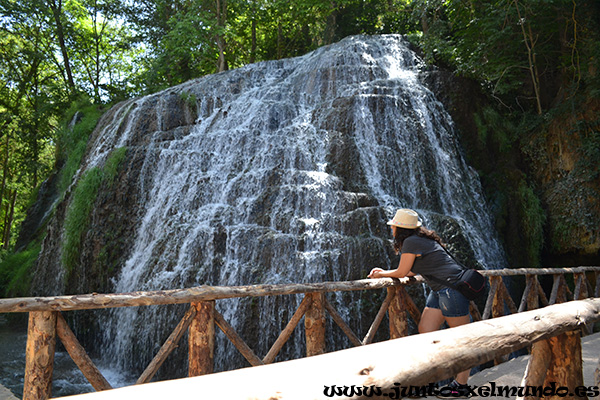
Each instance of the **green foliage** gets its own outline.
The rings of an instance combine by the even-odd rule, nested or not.
[[[546,221],[546,216],[538,197],[532,189],[527,185],[525,181],[521,181],[516,191],[517,197],[517,202],[521,207],[519,214],[521,217],[521,224],[523,228],[523,237],[524,241],[522,245],[526,255],[527,264],[533,266],[540,266],[541,253],[544,243],[544,225]]]
[[[508,152],[512,147],[517,137],[517,130],[511,120],[506,116],[499,113],[498,110],[490,106],[486,106],[479,113],[474,116],[480,141],[489,149],[495,149],[500,152]]]
[[[480,81],[488,94],[508,111],[522,112],[532,110],[541,115],[553,105],[557,96],[564,95],[558,89],[578,90],[584,79],[591,80],[584,70],[590,60],[582,55],[584,51],[591,56],[591,50],[598,41],[598,36],[591,29],[595,23],[590,20],[590,14],[599,6],[570,0],[490,0],[465,2],[461,0],[436,1],[416,0],[414,16],[421,19],[424,32],[421,42],[426,56],[430,61],[452,66],[458,73]]]
[[[20,252],[6,255],[0,263],[0,295],[3,297],[17,297],[29,295],[29,288],[31,280],[31,269],[37,259],[41,249],[41,245],[37,243],[32,243],[24,250]]]
[[[577,132],[581,137],[581,149],[577,167],[580,177],[584,181],[594,181],[600,177],[600,119],[591,122],[583,120],[579,121],[577,125]]]
[[[70,204],[65,217],[64,228],[64,241],[62,247],[62,262],[67,272],[67,277],[73,272],[78,263],[81,249],[81,243],[85,234],[89,228],[89,218],[92,211],[100,188],[103,184],[108,186],[112,185],[127,152],[127,148],[117,148],[111,153],[102,169],[97,168],[93,168],[87,171],[83,174],[74,190]]]
[[[74,102],[68,111],[60,129],[57,132],[57,164],[62,164],[59,180],[58,188],[60,193],[64,194],[71,183],[74,175],[80,166],[81,161],[86,149],[87,143],[89,136],[93,131],[102,113],[102,109],[97,106],[90,103],[88,99],[84,99]],[[76,116],[78,120],[75,124],[71,124]]]
[[[180,98],[185,102],[188,107],[189,108],[193,109],[196,107],[197,99],[195,94],[191,94],[187,92],[181,92],[180,94]]]
[[[138,58],[138,63],[144,66],[138,78],[138,84],[148,92],[159,90],[203,75],[242,66],[253,62],[299,56],[320,46],[332,43],[351,34],[405,33],[416,31],[418,26],[411,14],[411,2],[407,0],[339,0],[335,2],[319,0],[275,1],[253,0],[231,0],[220,3],[221,9],[216,8],[217,2],[202,0],[164,2],[160,0],[142,0],[133,3],[126,9],[125,14],[146,45],[146,51]]]
[[[113,150],[109,156],[102,170],[103,181],[108,187],[112,185],[120,169],[121,164],[125,158],[127,151],[127,147],[121,147]]]
[[[71,202],[66,214],[64,225],[65,234],[62,249],[62,262],[66,269],[69,275],[78,263],[82,238],[88,227],[88,219],[95,202],[99,187],[102,182],[102,171],[96,167],[83,174],[74,191]]]

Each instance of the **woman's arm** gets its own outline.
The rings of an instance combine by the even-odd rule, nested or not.
[[[376,268],[372,269],[368,277],[371,278],[380,278],[384,277],[399,278],[403,278],[407,276],[412,276],[416,275],[410,271],[412,267],[415,259],[417,255],[410,253],[402,253],[399,265],[397,269],[393,270],[384,270],[380,268]]]

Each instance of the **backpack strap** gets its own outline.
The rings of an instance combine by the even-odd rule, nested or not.
[[[457,286],[447,281],[434,277],[430,275],[427,275],[426,278],[431,280],[444,286],[449,287],[458,291]],[[471,269],[465,266],[457,260],[454,257],[446,248],[440,244],[440,245],[455,263],[464,270],[466,270]]]

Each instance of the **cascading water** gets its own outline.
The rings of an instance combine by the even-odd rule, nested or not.
[[[115,292],[167,289],[205,285],[268,284],[362,279],[372,267],[393,267],[386,221],[398,207],[415,208],[430,228],[447,233],[449,224],[460,229],[477,263],[489,268],[504,267],[504,255],[493,234],[491,219],[486,210],[476,174],[465,164],[453,133],[452,121],[434,95],[418,80],[425,66],[400,35],[351,37],[298,58],[254,64],[232,71],[208,76],[141,99],[127,101],[114,108],[98,129],[83,169],[102,165],[111,150],[124,145],[139,157],[135,190],[139,195],[136,232],[130,254],[113,282]],[[139,307],[102,312],[104,358],[124,370],[147,363],[180,317],[181,308],[149,307]],[[298,296],[241,301],[218,301],[217,308],[262,357],[301,300]],[[335,295],[335,302],[353,326],[360,326],[362,294]],[[235,367],[237,351],[220,335],[216,347],[217,370]],[[282,352],[281,358],[299,357],[304,349],[300,332]],[[328,343],[331,349],[340,346],[335,338]]]

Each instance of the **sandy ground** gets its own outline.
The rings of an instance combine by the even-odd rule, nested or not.
[[[495,367],[489,368],[470,377],[469,381],[469,385],[474,386],[489,386],[492,381],[497,385],[512,386],[520,386],[529,356],[525,355],[511,360]],[[582,338],[582,352],[584,375],[584,384],[587,386],[594,386],[595,382],[594,373],[599,364],[600,358],[600,332],[595,334]],[[7,389],[0,385],[0,400],[19,400]],[[472,399],[506,400],[507,397],[473,397]],[[594,399],[590,396],[589,400]]]
[[[0,400],[17,400],[17,396],[16,398],[8,389],[7,390],[4,386],[0,385]]]

